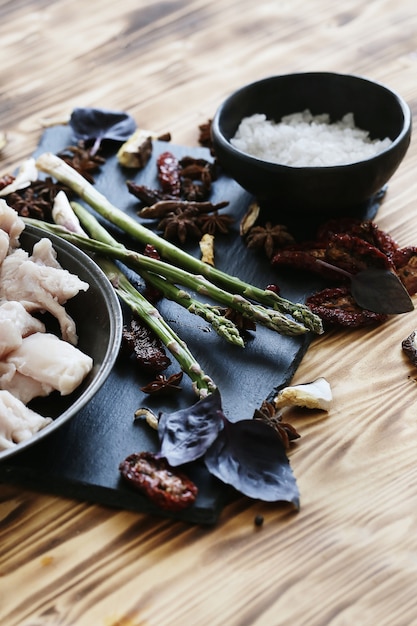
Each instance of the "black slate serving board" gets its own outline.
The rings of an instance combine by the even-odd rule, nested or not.
[[[184,379],[182,392],[167,400],[146,397],[139,388],[151,380],[139,372],[132,361],[124,355],[120,355],[109,378],[91,402],[70,421],[35,445],[0,463],[0,481],[22,484],[30,488],[121,508],[161,515],[166,515],[121,481],[118,470],[119,462],[132,452],[157,449],[156,433],[142,422],[133,421],[136,408],[146,406],[155,410],[170,411],[194,404],[196,398],[188,381]],[[232,420],[252,417],[254,410],[277,390],[290,382],[312,339],[311,334],[300,337],[285,337],[260,327],[254,332],[247,332],[245,349],[231,346],[217,336],[203,320],[191,315],[177,305],[164,300],[158,305],[163,316],[186,342],[206,372],[212,377],[219,387],[226,416]],[[319,286],[309,277],[289,272],[276,274],[261,255],[247,249],[239,234],[239,223],[253,198],[231,179],[223,175],[213,185],[212,202],[227,200],[231,204],[223,211],[236,217],[230,236],[216,236],[215,255],[217,267],[261,287],[277,282],[284,297],[301,302]],[[163,151],[169,150],[179,157],[190,155],[195,157],[210,158],[208,149],[192,148],[155,141],[151,160],[143,171],[126,170],[120,167],[114,154],[108,158],[96,180],[96,187],[117,206],[136,218],[140,204],[128,191],[125,183],[128,178],[153,188],[158,187],[155,158]],[[232,496],[231,491],[208,473],[202,465],[195,463],[186,469],[200,489],[196,504],[186,511],[171,516],[193,523],[215,524],[225,502]],[[59,126],[46,130],[35,155],[47,151],[58,152],[73,143],[69,127]],[[167,374],[180,370],[173,358]],[[197,243],[189,252],[200,255]],[[155,228],[155,223],[147,221],[147,225]]]

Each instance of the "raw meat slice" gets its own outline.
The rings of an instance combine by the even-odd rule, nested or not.
[[[90,357],[71,344],[49,333],[35,333],[22,340],[22,345],[6,357],[6,362],[15,366],[17,371],[57,390],[63,395],[68,395],[77,388],[92,368],[93,362]]]

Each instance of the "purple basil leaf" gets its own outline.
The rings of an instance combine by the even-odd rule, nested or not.
[[[358,305],[363,308],[377,313],[390,315],[406,313],[414,309],[413,303],[406,289],[401,281],[396,274],[388,270],[373,268],[362,271],[351,277],[351,289],[352,295]]]
[[[270,502],[283,501],[292,503],[295,507],[299,509],[299,491],[280,437],[272,427],[256,419],[246,419],[234,423],[228,422],[206,454],[204,460],[209,472],[225,483],[231,485],[239,492],[249,497]]]
[[[133,134],[136,129],[136,122],[130,115],[122,111],[114,111],[105,109],[87,108],[77,108],[72,111],[69,124],[77,140],[90,141],[95,142],[91,153],[95,154],[99,148],[102,141],[107,140],[123,143]]]
[[[162,413],[159,419],[158,431],[161,447],[159,454],[167,459],[171,466],[176,466],[193,461],[203,456],[206,451],[216,438],[223,425],[225,419],[222,408],[220,392],[216,389],[213,393],[201,399],[191,406],[172,413]]]

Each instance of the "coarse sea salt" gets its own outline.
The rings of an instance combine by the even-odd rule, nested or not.
[[[234,147],[252,156],[269,162],[296,167],[317,167],[343,165],[363,160],[375,155],[389,147],[392,142],[389,138],[370,140],[369,132],[355,126],[354,113],[348,113],[339,121],[330,124],[330,116],[326,113],[314,116],[309,109],[285,116],[278,122],[268,119],[265,114],[258,113],[242,119],[234,137],[230,141]]]

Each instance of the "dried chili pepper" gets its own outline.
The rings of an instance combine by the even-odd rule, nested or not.
[[[338,326],[355,328],[379,324],[387,320],[387,315],[373,312],[359,307],[356,303],[347,287],[339,287],[335,288],[327,288],[307,298],[306,303],[309,308],[322,319],[324,325]]]
[[[198,492],[197,486],[182,472],[172,468],[164,458],[160,458],[149,452],[142,452],[129,455],[119,466],[119,470],[124,480],[130,485],[142,493],[157,506],[166,511],[177,512],[188,508],[195,502]]]
[[[171,152],[167,151],[160,154],[157,159],[157,172],[158,178],[162,191],[176,197],[179,197],[181,193],[180,166],[178,159]]]

